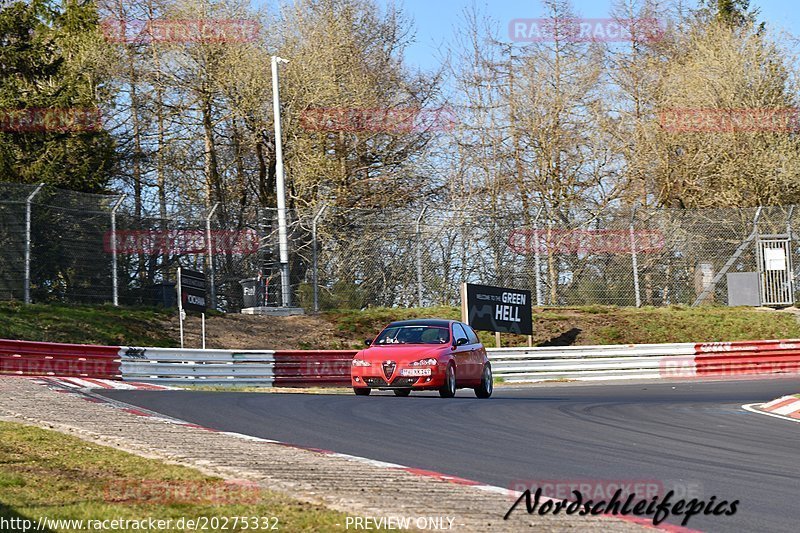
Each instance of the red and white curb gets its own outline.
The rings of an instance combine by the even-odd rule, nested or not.
[[[177,390],[176,387],[135,382],[124,382],[116,380],[88,378],[66,377],[57,377],[44,376],[30,378],[35,382],[56,388],[65,389],[74,389],[85,390],[100,389],[123,390]]]
[[[750,404],[742,406],[745,410],[795,422],[800,422],[800,398],[794,395],[788,395],[763,404]]]
[[[91,392],[92,387],[82,387],[65,381],[74,378],[36,378],[34,382],[65,393],[78,394],[85,400],[94,403],[103,403],[128,413],[149,418],[173,425],[178,425],[226,435],[239,439],[254,442],[260,442],[313,452],[354,462],[379,467],[389,470],[402,471],[414,475],[438,480],[444,482],[471,487],[475,489],[508,497],[510,502],[517,499],[524,494],[518,491],[446,474],[368,458],[317,448],[287,443],[235,432],[222,431],[167,416],[153,411],[101,396]],[[606,518],[614,518],[656,530],[674,533],[700,533],[699,531],[685,527],[662,523],[655,527],[650,519],[632,516],[608,514],[600,516]],[[157,387],[156,391],[170,388],[139,383],[147,387]],[[543,497],[539,501],[560,501],[553,498]]]

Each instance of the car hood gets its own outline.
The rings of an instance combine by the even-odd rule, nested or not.
[[[407,363],[428,357],[435,357],[451,351],[450,345],[438,346],[414,345],[386,345],[384,346],[373,346],[361,351],[357,357],[369,361],[379,361],[392,360],[398,363]]]

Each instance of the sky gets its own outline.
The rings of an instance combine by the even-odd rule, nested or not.
[[[419,67],[424,70],[434,69],[444,55],[443,46],[452,39],[457,27],[461,26],[462,13],[465,8],[473,5],[473,0],[377,0],[386,6],[394,3],[403,8],[404,13],[413,20],[417,39],[406,50],[406,58],[409,68]],[[751,7],[760,8],[760,21],[764,21],[770,29],[787,31],[800,36],[800,0],[751,0]],[[545,15],[539,0],[475,0],[474,5],[497,21],[501,28],[505,28],[509,21],[519,18],[538,18]],[[609,16],[613,0],[573,0],[572,4],[577,16],[584,18],[604,18]]]

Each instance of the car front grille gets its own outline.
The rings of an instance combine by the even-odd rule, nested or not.
[[[386,361],[382,363],[382,367],[386,380],[390,380],[395,370],[397,365],[394,361]]]
[[[404,388],[413,386],[418,381],[419,377],[399,377],[393,380],[390,385],[385,379],[377,377],[365,377],[364,381],[369,387],[378,388],[392,387],[395,388]]]
[[[392,382],[392,386],[397,387],[410,387],[418,381],[419,377],[398,377]]]

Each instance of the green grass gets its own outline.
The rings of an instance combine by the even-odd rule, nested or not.
[[[683,306],[631,308],[593,305],[567,308],[534,308],[534,345],[545,343],[565,345],[734,341],[738,340],[800,338],[800,328],[794,314],[748,308],[731,308],[720,306],[706,306],[695,308]],[[66,306],[35,304],[28,306],[8,302],[0,304],[0,338],[44,341],[173,347],[179,344],[176,334],[164,332],[164,322],[174,313],[169,310],[142,308],[116,308],[112,306]],[[418,318],[460,318],[460,308],[446,306],[430,308],[369,308],[365,310],[334,310],[319,314],[323,322],[319,327],[328,328],[335,333],[335,340],[321,345],[314,345],[299,338],[295,344],[306,349],[361,349],[365,338],[372,338],[388,323],[395,320]],[[208,317],[209,322],[219,328],[243,328],[242,323],[235,320],[236,315]],[[527,346],[527,336],[503,334],[500,339],[503,346]],[[494,333],[478,332],[481,341],[488,347],[495,346]]]
[[[558,339],[563,335],[572,333],[574,340],[562,342],[582,345],[603,344],[700,342],[789,338],[800,338],[800,326],[793,314],[749,308],[733,308],[718,306],[704,306],[695,308],[684,306],[629,308],[624,307],[592,305],[583,307],[534,309],[534,345]],[[327,311],[321,315],[341,334],[350,338],[354,347],[361,348],[364,338],[371,338],[390,321],[415,318],[460,318],[460,309],[453,307],[437,307],[428,309],[373,308],[362,311],[354,310]],[[501,340],[502,346],[526,346],[528,337],[503,333]],[[482,342],[489,347],[495,346],[494,333],[478,332]]]
[[[793,314],[774,311],[765,311],[748,308],[671,306],[662,308],[620,308],[614,311],[615,324],[599,332],[598,337],[599,344],[622,342],[623,343],[653,343],[698,342],[793,338],[800,337],[800,326]]]
[[[140,519],[148,517],[177,520],[183,517],[231,517],[242,516],[277,517],[280,531],[339,531],[344,529],[346,515],[321,506],[298,501],[282,495],[248,486],[231,485],[219,478],[207,476],[193,469],[143,458],[55,432],[13,423],[0,422],[0,516],[37,520],[41,516],[56,519]],[[232,528],[232,521],[226,531],[245,531],[243,527]],[[79,530],[63,528],[56,531],[70,532]],[[162,531],[180,531],[174,527]]]
[[[74,306],[37,304],[25,305],[13,302],[0,302],[0,338],[39,341],[116,345],[120,344],[165,347],[173,347],[179,344],[165,332],[163,323],[171,312],[162,309],[146,308],[121,308],[108,305],[98,306]]]

